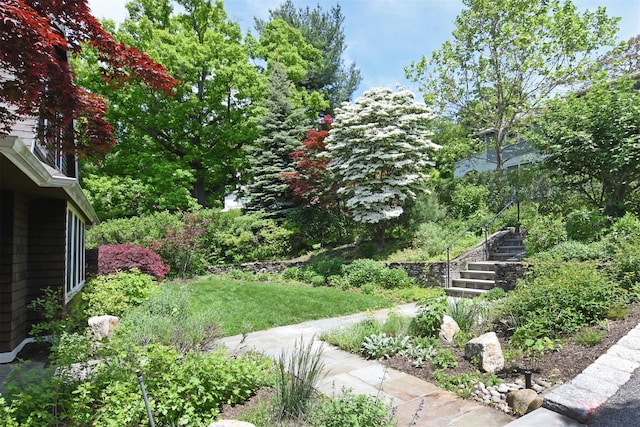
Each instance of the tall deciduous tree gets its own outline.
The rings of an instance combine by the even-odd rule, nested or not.
[[[102,157],[115,143],[112,126],[105,120],[106,106],[103,99],[74,84],[67,55],[79,53],[86,42],[94,47],[103,66],[102,78],[106,83],[114,84],[119,81],[142,80],[149,88],[169,94],[177,81],[167,74],[166,70],[147,55],[115,41],[89,12],[87,0],[73,1],[66,0],[54,1],[4,0],[0,3],[0,69],[2,73],[0,91],[0,131],[8,132],[16,121],[26,116],[38,115],[48,125],[39,129],[41,140],[54,148],[61,148],[65,151]]]
[[[264,102],[264,106],[267,113],[258,122],[260,135],[255,144],[248,148],[249,167],[246,173],[250,177],[248,182],[243,188],[242,194],[247,210],[252,211],[261,211],[271,216],[282,218],[286,212],[294,206],[291,193],[281,174],[294,171],[294,161],[290,155],[299,145],[309,124],[304,110],[296,105],[292,100],[295,89],[288,78],[286,68],[277,64],[273,64],[269,74],[268,95]]]
[[[594,205],[604,209],[607,214],[615,216],[623,215],[625,211],[625,202],[640,186],[640,98],[640,90],[634,89],[635,79],[621,77],[613,82],[606,78],[595,82],[585,93],[572,93],[565,97],[551,101],[536,124],[536,133],[531,136],[543,153],[547,154],[546,163],[557,173],[564,177],[568,183],[588,197]]]
[[[343,24],[344,20],[339,3],[332,7],[330,11],[323,11],[319,4],[315,9],[305,8],[296,8],[292,0],[286,0],[277,8],[270,11],[271,19],[280,18],[301,32],[306,41],[322,53],[321,59],[314,62],[302,80],[297,84],[310,92],[319,91],[330,104],[329,110],[332,111],[343,102],[351,100],[352,95],[359,85],[362,79],[360,71],[353,62],[347,66],[342,57],[346,48]],[[257,19],[256,26],[261,33],[267,24]]]
[[[403,204],[408,200],[415,199],[418,192],[425,191],[425,184],[429,177],[432,152],[440,147],[430,141],[429,123],[432,118],[431,110],[423,103],[415,102],[413,93],[407,90],[394,93],[388,88],[375,88],[367,91],[354,104],[348,103],[339,109],[326,142],[330,158],[329,168],[339,185],[338,193],[345,198],[345,204],[355,221],[374,226],[374,234],[379,243],[383,243],[385,230],[389,220],[399,217],[403,212]]]
[[[115,152],[103,164],[102,172],[136,178],[160,191],[144,196],[162,201],[167,191],[187,187],[199,203],[205,206],[222,197],[236,181],[238,168],[244,155],[243,146],[254,141],[258,133],[253,118],[259,114],[259,104],[264,93],[264,85],[262,77],[250,62],[239,26],[228,19],[222,1],[196,0],[134,0],[127,5],[130,15],[115,33],[116,37],[140,48],[162,63],[181,81],[174,98],[158,95],[135,83],[129,83],[117,90],[101,84],[95,77],[100,65],[98,58],[86,56],[83,63],[88,69],[83,75],[93,91],[106,94],[111,107],[109,118],[114,125],[120,142]],[[176,193],[184,203],[173,207],[161,202],[167,208],[187,208],[188,200]]]
[[[463,113],[466,119],[471,121],[477,131],[489,128],[495,131],[495,146],[498,170],[504,165],[503,150],[509,134],[521,131],[524,124],[554,90],[581,75],[598,49],[614,42],[618,19],[607,17],[605,8],[601,7],[594,12],[579,13],[571,1],[549,0],[463,0],[465,8],[456,20],[452,40],[445,42],[441,49],[433,52],[430,59],[424,58],[407,68],[407,76],[422,83],[422,90],[428,103],[433,103],[454,114]]]

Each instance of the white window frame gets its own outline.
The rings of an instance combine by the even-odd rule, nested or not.
[[[86,277],[85,247],[86,227],[85,223],[81,216],[70,204],[67,204],[66,225],[66,241],[65,264],[65,303],[68,303],[73,297],[84,285]]]

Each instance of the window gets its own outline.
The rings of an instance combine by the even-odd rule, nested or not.
[[[67,214],[66,247],[66,273],[65,296],[65,302],[68,302],[79,289],[84,285],[85,279],[85,224],[76,212],[68,205]]]

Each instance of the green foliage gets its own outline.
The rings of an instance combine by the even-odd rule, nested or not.
[[[640,134],[640,94],[634,86],[637,81],[631,77],[618,77],[613,81],[603,73],[592,78],[588,89],[582,93],[572,93],[567,96],[549,101],[541,116],[536,119],[535,133],[531,138],[547,156],[544,163],[565,178],[567,185],[586,195],[594,209],[601,209],[608,215],[616,217],[624,215],[629,197],[638,187],[640,173],[630,160],[639,157],[640,151],[636,142]]]
[[[240,211],[229,211],[213,217],[207,228],[204,238],[204,247],[213,264],[238,263],[279,258],[286,256],[290,252],[292,232],[277,224],[273,219],[269,219],[261,214],[242,215]]]
[[[328,332],[323,332],[320,337],[324,341],[337,346],[344,350],[354,353],[358,353],[366,337],[373,335],[382,333],[382,326],[381,322],[373,318],[367,318],[363,320],[347,327],[343,327],[332,330]]]
[[[31,335],[37,337],[44,337],[50,335],[55,339],[60,336],[66,327],[62,297],[62,287],[56,288],[48,287],[43,289],[43,294],[33,300],[28,304],[28,308],[38,313],[41,317],[41,321],[32,325],[30,332]]]
[[[460,328],[461,331],[465,333],[470,332],[476,323],[480,309],[480,304],[477,304],[470,300],[464,299],[460,299],[456,301],[450,301],[448,304],[448,313],[456,322]]]
[[[474,300],[491,302],[493,301],[497,301],[505,297],[508,294],[501,287],[495,287],[477,297],[474,298]]]
[[[543,260],[549,258],[552,260],[565,261],[579,261],[602,260],[607,259],[608,255],[606,251],[605,245],[601,242],[586,243],[573,240],[569,240],[559,243],[548,250],[537,254],[535,258]]]
[[[437,339],[424,337],[412,337],[409,342],[405,345],[404,355],[411,359],[411,363],[413,367],[421,368],[425,366],[426,362],[436,356],[438,351],[439,343]]]
[[[547,250],[560,243],[567,240],[566,230],[562,218],[556,215],[539,215],[532,217],[527,217],[523,219],[523,224],[528,233],[525,241],[525,245],[527,254],[532,255]]]
[[[419,301],[418,305],[418,309],[415,315],[412,328],[416,335],[428,337],[437,337],[440,331],[442,320],[448,308],[447,297],[444,291],[441,287],[440,290],[437,294]]]
[[[349,389],[342,389],[340,394],[332,394],[329,398],[320,400],[315,403],[307,420],[309,427],[395,427],[396,425],[393,408],[391,402],[385,403],[379,396],[371,396],[364,394],[355,394]]]
[[[440,349],[437,353],[432,359],[432,366],[434,370],[443,370],[456,367],[459,365],[452,351],[448,349]]]
[[[558,350],[561,346],[559,342],[546,336],[539,336],[536,330],[532,328],[522,327],[516,330],[509,341],[511,347],[522,351],[529,364],[528,369],[534,369],[538,359],[543,355],[550,351]]]
[[[275,385],[275,420],[279,423],[284,420],[304,420],[309,413],[309,409],[315,394],[315,387],[322,378],[322,370],[324,366],[322,359],[323,347],[317,347],[314,351],[314,343],[312,339],[306,344],[301,337],[296,343],[290,356],[283,350],[278,360],[276,368]]]
[[[360,288],[366,284],[372,284],[383,289],[404,288],[411,286],[412,280],[403,269],[392,269],[380,262],[368,259],[358,259],[353,262],[342,266],[342,272],[345,282],[350,287]]]
[[[87,248],[96,248],[109,244],[121,244],[130,243],[149,247],[153,241],[160,239],[166,236],[166,231],[180,226],[180,216],[165,211],[150,214],[123,219],[114,219],[102,222],[89,229],[87,233]]]
[[[498,317],[504,319],[513,319],[511,327],[526,330],[526,338],[538,338],[546,336],[553,338],[573,333],[585,326],[604,318],[609,308],[617,304],[624,294],[619,285],[610,281],[603,272],[599,271],[593,264],[541,264],[536,266],[532,274],[524,280],[519,281],[516,287],[502,303]]]
[[[384,333],[367,336],[362,343],[360,352],[366,359],[376,359],[389,358],[402,352],[405,348],[410,338],[407,336],[402,337],[390,336],[383,332]]]
[[[82,178],[82,187],[90,202],[99,217],[102,221],[112,219],[132,216],[140,214],[146,211],[144,204],[143,194],[147,194],[148,190],[147,186],[135,179],[130,177],[120,177],[98,176],[91,174]]]
[[[624,306],[614,306],[607,310],[606,318],[612,320],[621,320],[626,318],[628,313],[627,312],[627,308]]]
[[[482,185],[460,184],[455,187],[455,189],[451,197],[451,204],[449,207],[450,212],[457,217],[467,220],[471,219],[474,217],[485,215],[488,210],[487,205],[487,197],[489,194],[489,189]]]
[[[241,194],[246,210],[250,212],[261,212],[273,218],[284,219],[286,212],[293,207],[293,195],[288,189],[288,185],[282,178],[282,173],[293,173],[296,160],[289,155],[299,146],[308,125],[304,109],[294,104],[290,82],[282,63],[269,63],[268,95],[264,102],[266,114],[257,121],[260,135],[252,145],[246,147],[248,166],[245,174],[251,179],[242,187]],[[279,25],[278,29],[268,29],[263,35],[277,35],[273,31],[294,30],[282,20],[269,22],[268,26]],[[304,76],[307,67],[305,63],[301,71]],[[301,35],[297,32],[297,36],[304,43]],[[277,49],[269,49],[271,55]]]
[[[586,347],[591,347],[596,345],[600,343],[604,337],[605,333],[603,331],[592,329],[586,329],[581,331],[576,334],[575,339],[576,343]]]
[[[6,397],[10,403],[7,408],[20,426],[67,425],[90,425],[113,426],[137,425],[145,422],[146,414],[135,372],[141,369],[140,360],[144,360],[143,376],[155,420],[161,425],[185,426],[207,424],[213,422],[222,404],[243,402],[260,387],[266,385],[271,378],[267,373],[272,363],[263,356],[250,355],[230,360],[223,351],[204,354],[197,352],[179,353],[171,347],[151,346],[144,349],[133,347],[121,348],[108,343],[102,347],[102,361],[85,372],[86,378],[72,381],[66,376],[61,376],[57,365],[43,372],[32,372],[32,378],[27,371],[8,380]],[[63,359],[59,355],[51,359],[55,361]],[[52,375],[57,368],[58,374]]]
[[[443,370],[436,370],[433,374],[434,379],[436,380],[436,384],[446,390],[454,392],[463,397],[467,397],[470,395],[470,391],[473,386],[482,380],[481,376],[475,373],[460,373],[450,374]]]
[[[87,282],[81,295],[83,312],[89,317],[108,314],[120,317],[129,309],[141,304],[149,298],[159,287],[157,283],[151,276],[133,271],[131,272],[121,272],[110,275],[101,276],[97,276]]]
[[[220,334],[220,320],[218,314],[213,310],[191,313],[190,309],[192,293],[187,291],[176,291],[167,286],[158,291],[140,306],[128,311],[121,320],[125,328],[118,330],[118,337],[140,346],[158,344],[175,347],[178,351],[183,352],[195,350],[205,350],[211,347],[213,342]]]
[[[567,216],[565,220],[565,226],[568,239],[583,242],[590,242],[598,239],[606,226],[609,218],[602,215],[599,211],[595,209],[580,208],[572,210]]]
[[[326,278],[327,278],[333,275],[339,275],[342,271],[342,267],[345,263],[344,258],[338,257],[329,257],[325,255],[313,261],[306,267],[310,270]]]

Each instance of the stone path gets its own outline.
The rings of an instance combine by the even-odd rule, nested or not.
[[[241,335],[223,338],[218,342],[224,345],[232,352],[241,352],[255,350],[277,359],[283,352],[290,352],[296,342],[302,338],[306,342],[314,340],[314,346],[324,346],[323,359],[326,375],[319,385],[319,390],[326,394],[340,391],[343,387],[350,388],[353,392],[380,396],[383,400],[391,402],[395,408],[399,427],[409,426],[450,427],[499,427],[509,424],[514,418],[498,410],[470,400],[465,400],[428,382],[382,365],[376,361],[370,361],[321,342],[318,337],[322,332],[357,322],[369,316],[382,319],[387,317],[389,310],[383,310],[368,314],[363,313],[342,317],[312,321],[250,333],[243,339]],[[404,304],[393,309],[397,314],[409,316],[415,314],[416,304]]]

